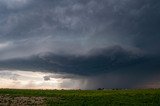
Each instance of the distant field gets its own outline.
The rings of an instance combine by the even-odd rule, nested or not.
[[[59,105],[70,106],[160,106],[160,89],[137,90],[23,90],[5,89],[0,89],[0,106],[11,106],[9,105],[18,106],[30,105],[32,106],[36,105],[41,106],[55,106]]]

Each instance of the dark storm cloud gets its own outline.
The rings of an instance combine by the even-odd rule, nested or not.
[[[149,67],[151,66],[151,70],[152,68],[156,68],[155,66],[159,64],[158,59],[156,62],[155,60],[150,62],[150,57],[149,59],[142,54],[140,53],[135,53],[131,51],[126,50],[118,46],[114,46],[109,48],[104,49],[100,49],[92,50],[92,52],[87,55],[78,56],[74,55],[60,55],[49,53],[51,54],[43,55],[43,54],[32,56],[28,58],[23,59],[23,58],[16,59],[4,60],[0,62],[0,66],[3,68],[15,69],[26,70],[35,70],[52,72],[65,73],[81,75],[92,75],[106,73],[110,72],[114,70],[121,69],[129,67],[128,70],[129,70],[130,66],[133,70],[134,66],[135,66],[142,69],[143,70],[147,69],[146,64],[150,66]],[[153,64],[150,63],[154,62],[153,63]]]
[[[26,56],[43,52],[48,52],[59,53],[62,51],[68,54],[83,54],[94,48],[108,47],[109,46],[118,45],[132,49],[135,48],[139,48],[147,52],[152,48],[155,52],[159,51],[157,47],[153,48],[155,46],[159,44],[159,29],[158,31],[159,25],[159,2],[154,0],[144,0],[140,1],[136,0],[135,1],[127,0],[100,0],[102,1],[94,0],[81,1],[77,0],[63,0],[59,1],[55,0],[50,1],[50,0],[45,1],[43,0],[36,1],[30,0],[1,0],[0,5],[1,3],[1,11],[0,16],[1,20],[0,35],[1,44],[8,42],[12,42],[12,47],[6,47],[9,48],[5,51],[3,48],[0,52],[7,52],[12,51],[14,56],[7,55],[0,58],[10,58],[22,56]],[[23,49],[19,48],[19,45],[20,45],[27,50],[24,54]],[[17,52],[22,55],[16,55],[16,51]],[[20,44],[16,45],[18,41]]]
[[[28,0],[30,1],[22,0],[6,0],[8,1],[1,0],[1,19],[0,36],[2,44],[6,42],[11,42],[14,47],[9,49],[13,52],[16,51],[23,56],[27,55],[29,53],[30,55],[42,52],[51,52],[58,53],[61,51],[71,54],[81,54],[85,53],[91,49],[94,48],[104,47],[116,45],[132,48],[138,48],[148,50],[147,47],[150,48],[147,42],[152,43],[153,45],[154,38],[150,41],[150,36],[156,36],[156,41],[158,36],[158,35],[154,33],[158,33],[159,9],[157,1],[146,0],[140,1],[122,0],[124,1],[114,0],[104,0],[100,1],[96,0],[80,1],[76,0],[49,1],[51,0],[44,1],[42,0],[38,1]],[[21,45],[25,47],[28,52],[24,53],[16,44],[16,42],[21,42],[20,46]],[[31,46],[35,49],[34,52],[30,48]],[[44,41],[48,43],[43,43],[44,39],[47,39]],[[7,55],[2,57],[11,57]],[[26,45],[22,44],[24,43],[29,43]],[[45,50],[42,48],[46,48]]]
[[[95,88],[102,85],[106,88],[113,79],[109,76],[116,76],[115,85],[114,87],[120,87],[125,86],[130,87],[137,84],[137,80],[140,82],[144,82],[143,80],[149,79],[148,75],[153,75],[157,73],[159,69],[160,58],[159,57],[160,50],[158,46],[160,45],[160,6],[160,2],[156,0],[103,0],[37,0],[39,1],[32,0],[0,0],[0,67],[3,68],[27,70],[52,72],[65,73],[88,76],[92,76],[91,80],[88,79],[91,88]],[[48,76],[43,79],[48,80],[53,76]],[[98,78],[94,78],[95,73],[100,75]],[[96,85],[92,84],[92,81],[97,82]],[[102,76],[100,74],[106,74]],[[118,85],[119,82],[122,85]]]
[[[70,79],[79,80],[81,83],[81,89],[96,89],[100,87],[105,88],[142,88],[144,84],[148,82],[154,76],[158,74],[159,73],[160,65],[160,57],[150,57],[147,55],[143,55],[140,51],[140,53],[135,52],[126,50],[118,46],[114,46],[109,48],[96,50],[92,50],[92,52],[87,55],[78,56],[72,55],[66,55],[46,54],[42,54],[30,57],[25,59],[21,58],[18,59],[4,60],[0,62],[0,67],[4,69],[19,70],[28,70],[46,72],[52,73],[56,73],[58,74],[43,76],[44,80],[47,81],[51,79],[51,78],[62,79]]]

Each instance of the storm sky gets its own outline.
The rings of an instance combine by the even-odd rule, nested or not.
[[[160,1],[156,0],[0,0],[0,72],[1,82],[8,82],[0,84],[0,88],[13,88],[64,89],[96,89],[100,87],[105,88],[159,88],[160,86],[160,38]]]

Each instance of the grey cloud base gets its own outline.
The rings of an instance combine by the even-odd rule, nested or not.
[[[67,78],[80,80],[81,82],[81,89],[96,89],[100,87],[105,88],[145,88],[145,83],[148,83],[153,77],[159,73],[160,67],[160,57],[152,57],[154,56],[149,57],[141,54],[136,54],[131,51],[126,50],[118,46],[113,46],[115,47],[105,49],[93,50],[92,53],[88,53],[91,55],[85,55],[80,56],[72,55],[57,55],[49,53],[45,55],[38,55],[32,56],[28,58],[23,58],[7,60],[0,61],[0,67],[4,69],[15,70],[33,71],[54,73],[60,74],[60,76],[44,76],[44,81],[50,80],[50,78],[60,78],[65,79]],[[158,86],[153,86],[156,87]]]
[[[131,51],[128,51],[118,46],[114,46],[114,47],[106,49],[102,49],[91,51],[93,52],[88,54],[90,55],[83,55],[79,56],[73,55],[58,55],[49,53],[41,55],[42,54],[32,56],[27,58],[23,58],[6,60],[0,61],[0,67],[2,68],[11,69],[30,70],[37,71],[35,70],[44,71],[61,73],[65,73],[81,75],[85,75],[85,76],[105,73],[109,73],[113,71],[114,70],[126,70],[135,72],[138,71],[142,72],[146,71],[146,72],[159,69],[160,58],[158,57],[148,57],[139,53],[140,54],[136,54]]]

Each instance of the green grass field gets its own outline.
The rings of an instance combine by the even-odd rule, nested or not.
[[[63,106],[160,106],[160,89],[156,89],[136,90],[24,90],[4,89],[0,89],[0,106],[10,105],[14,105],[18,106],[23,105],[31,105],[31,106],[36,105],[47,106],[45,105],[54,106],[60,105]]]

